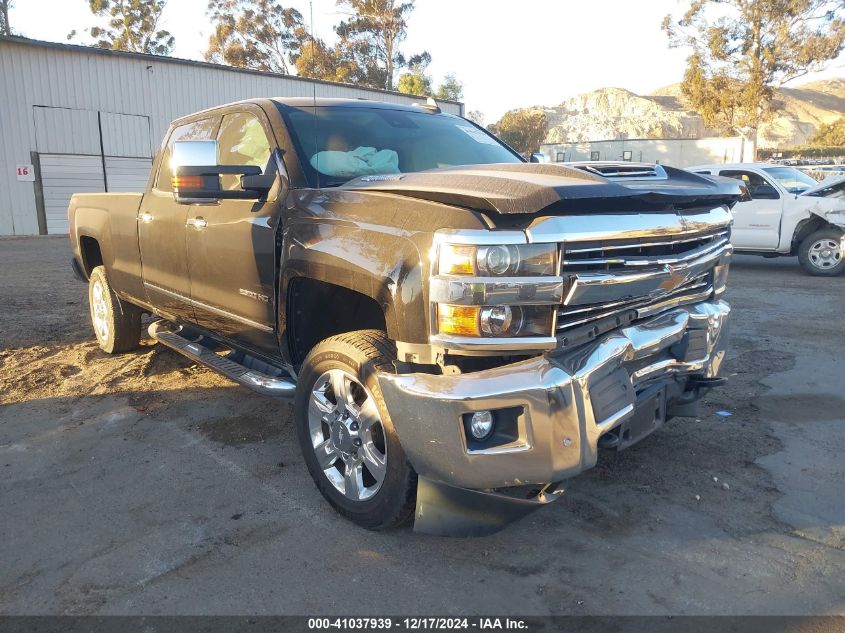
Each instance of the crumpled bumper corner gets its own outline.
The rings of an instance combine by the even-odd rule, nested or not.
[[[660,383],[672,385],[673,393],[680,393],[691,376],[716,377],[725,355],[725,341],[730,315],[730,305],[717,299],[672,310],[605,335],[575,350],[551,353],[493,369],[454,376],[422,374],[379,374],[379,381],[391,418],[410,462],[422,478],[456,487],[474,490],[492,490],[561,481],[596,465],[599,438],[636,415],[639,393]],[[464,433],[463,416],[476,410],[515,409],[519,411],[519,437],[507,445],[486,450],[470,446]]]

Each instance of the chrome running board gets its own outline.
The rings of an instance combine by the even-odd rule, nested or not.
[[[292,398],[296,390],[296,384],[292,379],[269,375],[247,367],[231,358],[216,353],[202,343],[202,339],[192,340],[182,335],[182,327],[160,320],[152,323],[149,327],[149,334],[152,338],[192,360],[202,364],[243,386],[264,395],[281,398]]]

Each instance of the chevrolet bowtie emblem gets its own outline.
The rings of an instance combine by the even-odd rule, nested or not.
[[[669,267],[668,268],[669,277],[663,281],[661,283],[659,287],[663,290],[670,292],[674,290],[684,283],[687,279],[686,274],[680,270]]]

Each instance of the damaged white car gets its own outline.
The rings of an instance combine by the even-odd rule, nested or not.
[[[771,256],[798,256],[802,268],[811,275],[835,276],[845,271],[845,177],[832,177],[820,183],[794,167],[759,163],[704,165],[686,168],[696,173],[734,178],[744,181],[750,197],[733,207],[734,220],[731,240],[737,252],[745,252]]]

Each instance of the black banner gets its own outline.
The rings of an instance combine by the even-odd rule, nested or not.
[[[1,616],[0,633],[287,633],[379,631],[413,632],[418,631],[492,631],[578,633],[845,633],[845,616],[804,617],[764,616],[694,616],[672,617],[642,616],[526,616],[271,616],[249,617],[223,616],[19,616]]]

